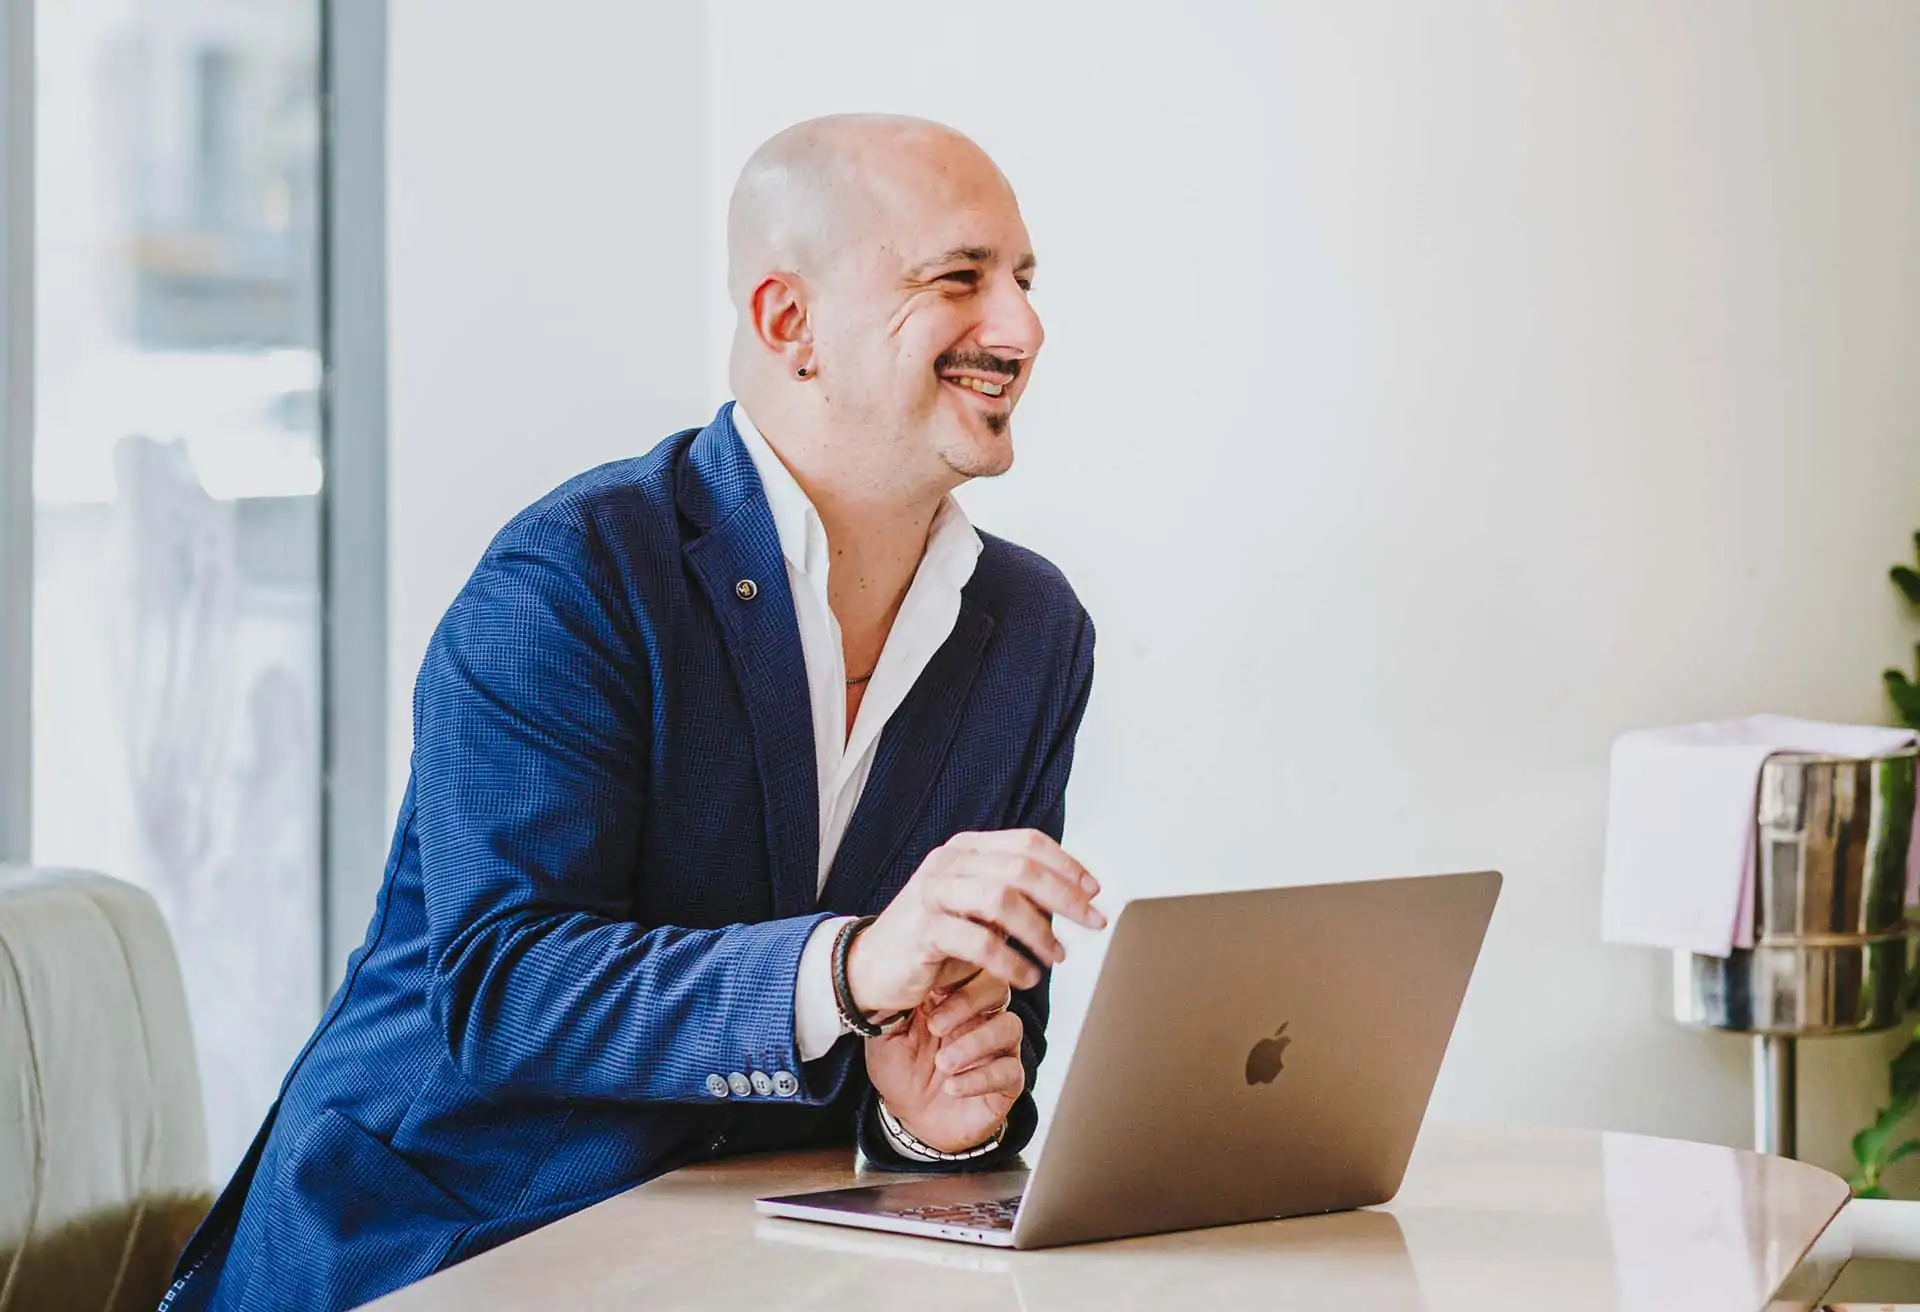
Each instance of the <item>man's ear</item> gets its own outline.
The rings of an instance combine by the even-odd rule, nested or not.
[[[766,276],[754,289],[749,302],[752,328],[756,337],[769,352],[782,358],[810,352],[813,342],[804,281],[799,276],[788,271],[776,271]]]

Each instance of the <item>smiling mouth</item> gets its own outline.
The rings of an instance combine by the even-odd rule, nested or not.
[[[941,381],[946,384],[989,400],[1006,401],[1009,384],[970,376],[942,376]]]

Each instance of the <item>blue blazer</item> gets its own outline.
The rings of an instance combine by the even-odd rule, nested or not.
[[[415,690],[413,764],[369,932],[237,1173],[181,1258],[168,1305],[180,1309],[339,1309],[357,1305],[673,1168],[727,1154],[856,1140],[880,1165],[899,1164],[877,1133],[857,1039],[803,1064],[795,1047],[792,988],[802,944],[823,917],[882,910],[929,851],[959,831],[1033,826],[1059,838],[1072,751],[1092,675],[1094,630],[1065,578],[1040,556],[988,535],[953,631],[883,731],[869,780],[821,895],[818,891],[818,799],[808,685],[783,556],[762,487],[724,406],[710,425],[575,478],[515,517],[497,536],[433,635]],[[1016,996],[1030,1083],[1044,1050],[1046,983]],[[1003,1150],[975,1165],[991,1168],[1027,1145],[1036,1117],[1030,1095],[1018,1101]]]

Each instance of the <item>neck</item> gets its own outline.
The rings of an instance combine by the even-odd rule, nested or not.
[[[915,485],[902,478],[897,445],[869,439],[856,432],[827,434],[821,426],[772,406],[766,416],[760,403],[745,403],[761,433],[807,495],[821,519],[830,550],[829,602],[846,638],[850,674],[866,672],[878,652],[924,554],[932,522],[950,488],[936,483]]]

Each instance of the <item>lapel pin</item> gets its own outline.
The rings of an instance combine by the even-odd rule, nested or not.
[[[736,595],[743,601],[752,601],[757,595],[757,586],[752,579],[741,579],[735,586]]]

